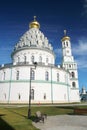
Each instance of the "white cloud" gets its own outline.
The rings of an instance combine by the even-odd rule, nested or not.
[[[85,56],[83,55],[87,56],[87,41],[85,41],[79,40],[79,41],[78,45],[72,47],[74,48],[72,48],[73,54],[80,56]]]
[[[87,43],[86,39],[84,40],[79,40],[78,45],[74,46],[72,49],[73,54],[76,58],[75,59],[77,63],[79,68],[87,68]]]
[[[78,68],[85,69],[87,69],[87,61],[84,59],[80,58],[76,60],[77,64],[78,64]]]

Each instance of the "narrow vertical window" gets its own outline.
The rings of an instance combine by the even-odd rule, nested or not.
[[[71,68],[71,65],[69,63],[69,68]]]
[[[46,98],[46,93],[44,93],[44,101]]]
[[[47,70],[45,73],[45,80],[48,81],[49,79],[49,74]]]
[[[5,80],[6,76],[6,72],[4,72],[3,76],[3,80]]]
[[[46,58],[46,63],[48,63],[48,58]]]
[[[75,78],[75,74],[76,73],[72,72],[71,73],[72,78]]]
[[[23,46],[25,46],[25,43],[23,41]]]
[[[65,41],[64,43],[64,48],[65,46]]]
[[[32,54],[31,58],[31,62],[34,63],[34,56]]]
[[[4,93],[4,97],[6,100],[6,93]]]
[[[42,56],[39,57],[39,62],[43,63],[42,62]]]
[[[66,42],[66,46],[68,47],[68,42]]]
[[[20,92],[18,95],[18,98],[20,101],[21,97]]]
[[[30,47],[32,45],[30,40]]]
[[[34,100],[34,89],[31,89],[31,99]]]
[[[24,56],[24,63],[26,63],[26,56]]]
[[[57,73],[57,82],[59,82],[59,73]]]
[[[76,87],[76,83],[74,82],[72,82],[72,87],[75,88]]]
[[[18,64],[20,61],[20,57],[18,55]]]
[[[16,80],[19,80],[19,71],[17,71],[16,76]]]
[[[31,72],[31,80],[35,80],[35,71],[33,69]]]

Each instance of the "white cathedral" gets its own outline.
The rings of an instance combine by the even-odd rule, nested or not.
[[[79,91],[78,74],[77,67],[77,63],[76,63],[72,54],[71,46],[70,37],[66,35],[66,30],[61,40],[62,44],[62,61],[61,65],[55,65],[55,55],[53,51],[53,48],[49,41],[40,30],[40,25],[34,16],[34,20],[29,24],[29,30],[23,34],[19,41],[15,46],[13,51],[11,55],[12,59],[12,63],[6,64],[2,64],[0,67],[0,103],[27,103],[29,102],[29,98],[31,98],[31,103],[65,103],[80,102]]]

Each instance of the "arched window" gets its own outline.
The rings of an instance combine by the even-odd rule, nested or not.
[[[37,44],[39,44],[38,40],[37,39]]]
[[[25,43],[23,41],[23,46],[25,46]]]
[[[72,82],[72,87],[76,88],[74,87],[76,87],[76,83],[74,82]]]
[[[6,99],[6,93],[4,93],[4,99]]]
[[[31,80],[35,80],[35,71],[33,69],[31,72]]]
[[[34,89],[31,89],[31,99],[34,100]]]
[[[46,93],[44,93],[44,101],[46,98]]]
[[[71,64],[69,64],[69,68],[71,68]]]
[[[71,73],[72,78],[75,78],[75,74],[76,73],[72,72]]]
[[[30,47],[32,45],[30,40]]]
[[[66,42],[66,46],[68,47],[68,42]]]
[[[6,76],[6,72],[4,72],[3,75],[3,80],[5,80]]]
[[[39,62],[42,62],[42,56],[39,57]]]
[[[65,42],[63,43],[64,45],[65,48]]]
[[[20,92],[18,95],[18,98],[20,101],[21,97]]]
[[[19,71],[17,71],[16,74],[16,80],[19,80]]]
[[[49,72],[47,70],[45,73],[45,80],[48,81],[49,79]]]
[[[32,54],[31,58],[31,62],[34,63],[34,56]]]
[[[24,56],[24,63],[26,63],[26,56]]]
[[[59,82],[59,73],[57,73],[57,82]]]
[[[46,58],[46,62],[47,64],[49,60],[47,59],[49,58]]]
[[[18,64],[20,61],[20,57],[18,55]]]

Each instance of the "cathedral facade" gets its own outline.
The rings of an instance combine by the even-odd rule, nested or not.
[[[12,59],[12,63],[8,64],[2,64],[0,67],[0,103],[27,103],[29,102],[29,98],[31,98],[31,103],[65,103],[78,102],[80,101],[79,92],[78,76],[77,65],[72,54],[71,46],[70,37],[66,35],[66,31],[64,31],[64,35],[62,39],[61,38],[62,46],[62,61],[61,65],[55,65],[55,56],[52,45],[49,42],[49,41],[40,30],[40,25],[36,20],[36,18],[34,18],[34,22],[33,20],[29,25],[29,30],[26,32],[24,34],[20,39],[18,43],[15,45],[14,50],[13,50],[11,55]]]

